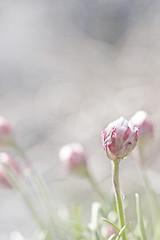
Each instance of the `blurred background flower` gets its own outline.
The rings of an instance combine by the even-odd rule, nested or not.
[[[100,133],[108,123],[121,116],[129,119],[137,110],[145,110],[151,115],[156,129],[155,134],[156,144],[151,143],[147,150],[152,164],[156,171],[160,170],[158,148],[158,144],[160,129],[160,108],[159,104],[160,74],[159,60],[160,48],[159,44],[160,32],[159,26],[160,16],[160,2],[155,0],[150,1],[146,0],[137,1],[123,0],[58,0],[34,1],[16,0],[12,1],[2,0],[0,4],[0,94],[0,115],[4,116],[13,124],[17,140],[25,150],[31,162],[44,177],[49,187],[56,206],[60,207],[73,202],[79,204],[85,203],[90,204],[93,194],[88,183],[84,180],[69,176],[59,163],[58,156],[58,151],[62,145],[71,142],[80,142],[84,145],[89,157],[88,165],[103,187],[105,178],[105,190],[107,184],[109,190],[111,185],[110,172],[110,162],[105,159],[105,155],[101,146]],[[9,232],[19,229],[26,235],[34,229],[34,224],[29,220],[30,216],[20,199],[13,192],[0,189],[0,208],[0,239],[7,239]],[[140,180],[134,166],[134,161],[124,161],[122,172],[122,187],[128,195],[140,186]]]

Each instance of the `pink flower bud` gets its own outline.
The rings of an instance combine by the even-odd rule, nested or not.
[[[101,228],[101,236],[106,239],[108,239],[111,235],[115,235],[116,237],[117,233],[113,227],[114,226],[112,226],[109,224],[104,224],[106,225],[102,225]]]
[[[7,120],[8,119],[6,119],[2,117],[0,117],[0,146],[4,146],[9,145],[12,141],[13,143],[13,135],[12,128],[10,124]]]
[[[10,169],[13,172],[19,175],[20,175],[20,169],[17,163],[14,158],[12,158],[9,154],[2,152],[0,154],[0,184],[4,185],[5,187],[9,187],[11,188],[12,186],[10,182],[8,181],[7,174],[7,170],[6,168]]]
[[[153,137],[153,133],[154,129],[153,128],[153,124],[147,113],[144,111],[139,111],[137,112],[136,112],[134,116],[131,119],[132,122],[134,126],[138,127],[139,129],[139,140],[144,142],[144,141],[148,140]]]
[[[66,145],[62,147],[59,153],[59,157],[62,162],[66,168],[73,172],[83,175],[86,173],[86,154],[82,145],[77,143],[71,143],[73,144]]]
[[[135,147],[137,143],[138,137],[138,128],[134,127],[134,125],[129,121],[128,121],[122,117],[117,120],[109,124],[105,130],[101,133],[102,143],[108,157],[109,158],[114,161],[115,160],[122,159],[128,155]]]

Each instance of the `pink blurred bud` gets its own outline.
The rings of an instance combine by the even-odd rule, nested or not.
[[[59,157],[62,162],[66,168],[73,172],[83,175],[87,174],[86,173],[86,154],[82,145],[78,143],[73,143],[66,145],[62,147],[59,153]]]
[[[139,129],[139,141],[144,142],[144,141],[148,140],[153,137],[154,127],[153,129],[153,124],[150,118],[146,112],[144,111],[139,111],[137,112],[136,112],[134,116],[131,119],[132,122],[134,126],[138,127]]]
[[[117,120],[109,124],[105,130],[101,133],[102,143],[108,157],[109,158],[114,161],[115,160],[122,159],[128,155],[135,147],[137,143],[138,137],[138,128],[134,127],[134,125],[129,121],[128,121],[122,117]]]
[[[20,175],[20,168],[14,158],[9,155],[9,154],[2,152],[0,154],[0,184],[5,185],[3,186],[12,188],[12,186],[10,182],[8,181],[6,169],[7,168],[13,172],[19,175]]]
[[[106,239],[107,238],[108,239],[111,235],[115,235],[116,237],[117,233],[113,227],[114,226],[112,226],[108,224],[104,224],[106,225],[102,225],[101,228],[101,236]]]
[[[12,128],[10,124],[7,120],[8,119],[6,119],[2,117],[0,117],[0,146],[6,146],[12,143],[13,141],[13,133]]]

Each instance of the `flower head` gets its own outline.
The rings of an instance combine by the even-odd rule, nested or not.
[[[8,169],[14,173],[19,175],[20,173],[20,168],[14,158],[9,155],[9,154],[2,152],[0,154],[0,184],[5,185],[3,186],[9,187],[11,188],[12,186],[7,177],[7,169]]]
[[[115,160],[122,159],[128,155],[135,147],[137,143],[138,137],[138,128],[134,127],[134,125],[129,121],[128,121],[122,117],[117,120],[109,124],[105,130],[101,133],[102,143],[108,157],[109,158],[114,161]]]
[[[72,144],[64,145],[59,152],[59,157],[62,162],[66,168],[73,172],[81,174],[85,174],[86,170],[86,154],[82,145],[78,143],[70,143]]]
[[[5,117],[0,117],[0,146],[4,146],[9,145],[12,141],[13,143],[13,133],[12,128],[10,124],[7,119],[3,118]]]
[[[134,126],[138,127],[139,129],[139,141],[143,142],[153,137],[154,127],[153,129],[153,124],[150,118],[146,112],[144,111],[139,111],[137,112],[136,112],[134,116],[131,119],[132,122]]]

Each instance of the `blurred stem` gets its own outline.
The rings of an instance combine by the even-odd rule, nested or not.
[[[88,179],[96,193],[100,196],[104,203],[105,201],[106,203],[106,199],[104,195],[99,187],[98,183],[96,182],[94,178],[88,170],[87,169],[86,175]]]
[[[154,227],[160,220],[160,210],[156,195],[148,178],[147,172],[147,168],[146,166],[142,147],[138,146],[138,150],[137,148],[138,154],[138,159],[137,159],[139,164],[141,173],[143,180],[146,191],[148,195],[149,200],[152,213],[153,217],[153,221]]]
[[[142,240],[146,240],[147,239],[146,236],[144,225],[142,213],[142,210],[139,196],[136,192],[135,196],[136,198],[136,203],[137,217],[139,226],[141,233]]]
[[[11,145],[14,150],[21,156],[25,164],[28,165],[28,161],[27,160],[24,152],[16,142],[15,141],[11,143],[13,144]]]
[[[54,210],[51,202],[51,197],[50,197],[48,192],[47,190],[44,182],[36,172],[33,168],[31,173],[35,183],[36,183],[37,186],[39,190],[45,204],[48,215],[52,225],[54,228],[54,230],[58,238],[58,239],[62,239],[62,237],[59,231],[58,232],[57,223],[53,215],[54,214]]]
[[[92,203],[91,214],[91,221],[90,225],[91,223],[91,228],[90,228],[92,232],[92,239],[96,239],[95,240],[99,239],[98,236],[98,218],[99,210],[101,206],[102,205],[98,202],[94,202]]]
[[[119,166],[120,160],[114,160],[116,161],[112,161],[112,178],[114,189],[115,196],[117,208],[118,216],[119,216],[120,228],[122,229],[125,225],[125,220],[123,207],[122,202],[120,189],[119,180]],[[124,230],[122,234],[122,240],[126,240],[126,231]]]
[[[4,163],[5,170],[6,168],[7,177],[9,181],[12,185],[20,194],[24,200],[26,204],[30,210],[38,225],[41,230],[46,232],[49,234],[47,228],[46,230],[46,226],[40,218],[40,217],[37,211],[31,201],[28,195],[26,189],[25,191],[25,186],[23,186],[23,185],[18,179],[18,178],[15,173],[13,173]],[[47,236],[48,238],[46,239],[51,239],[51,236]]]
[[[54,215],[54,209],[52,205],[51,198],[49,194],[48,190],[44,182],[39,175],[35,170],[28,162],[23,150],[15,143],[12,146],[18,153],[22,158],[26,166],[29,167],[30,173],[30,178],[33,182],[32,184],[36,186],[36,190],[38,190],[38,192],[42,199],[46,209],[48,216],[56,234],[58,238],[58,239],[62,239],[62,237],[59,231],[58,232],[57,221],[56,223],[53,213]]]

